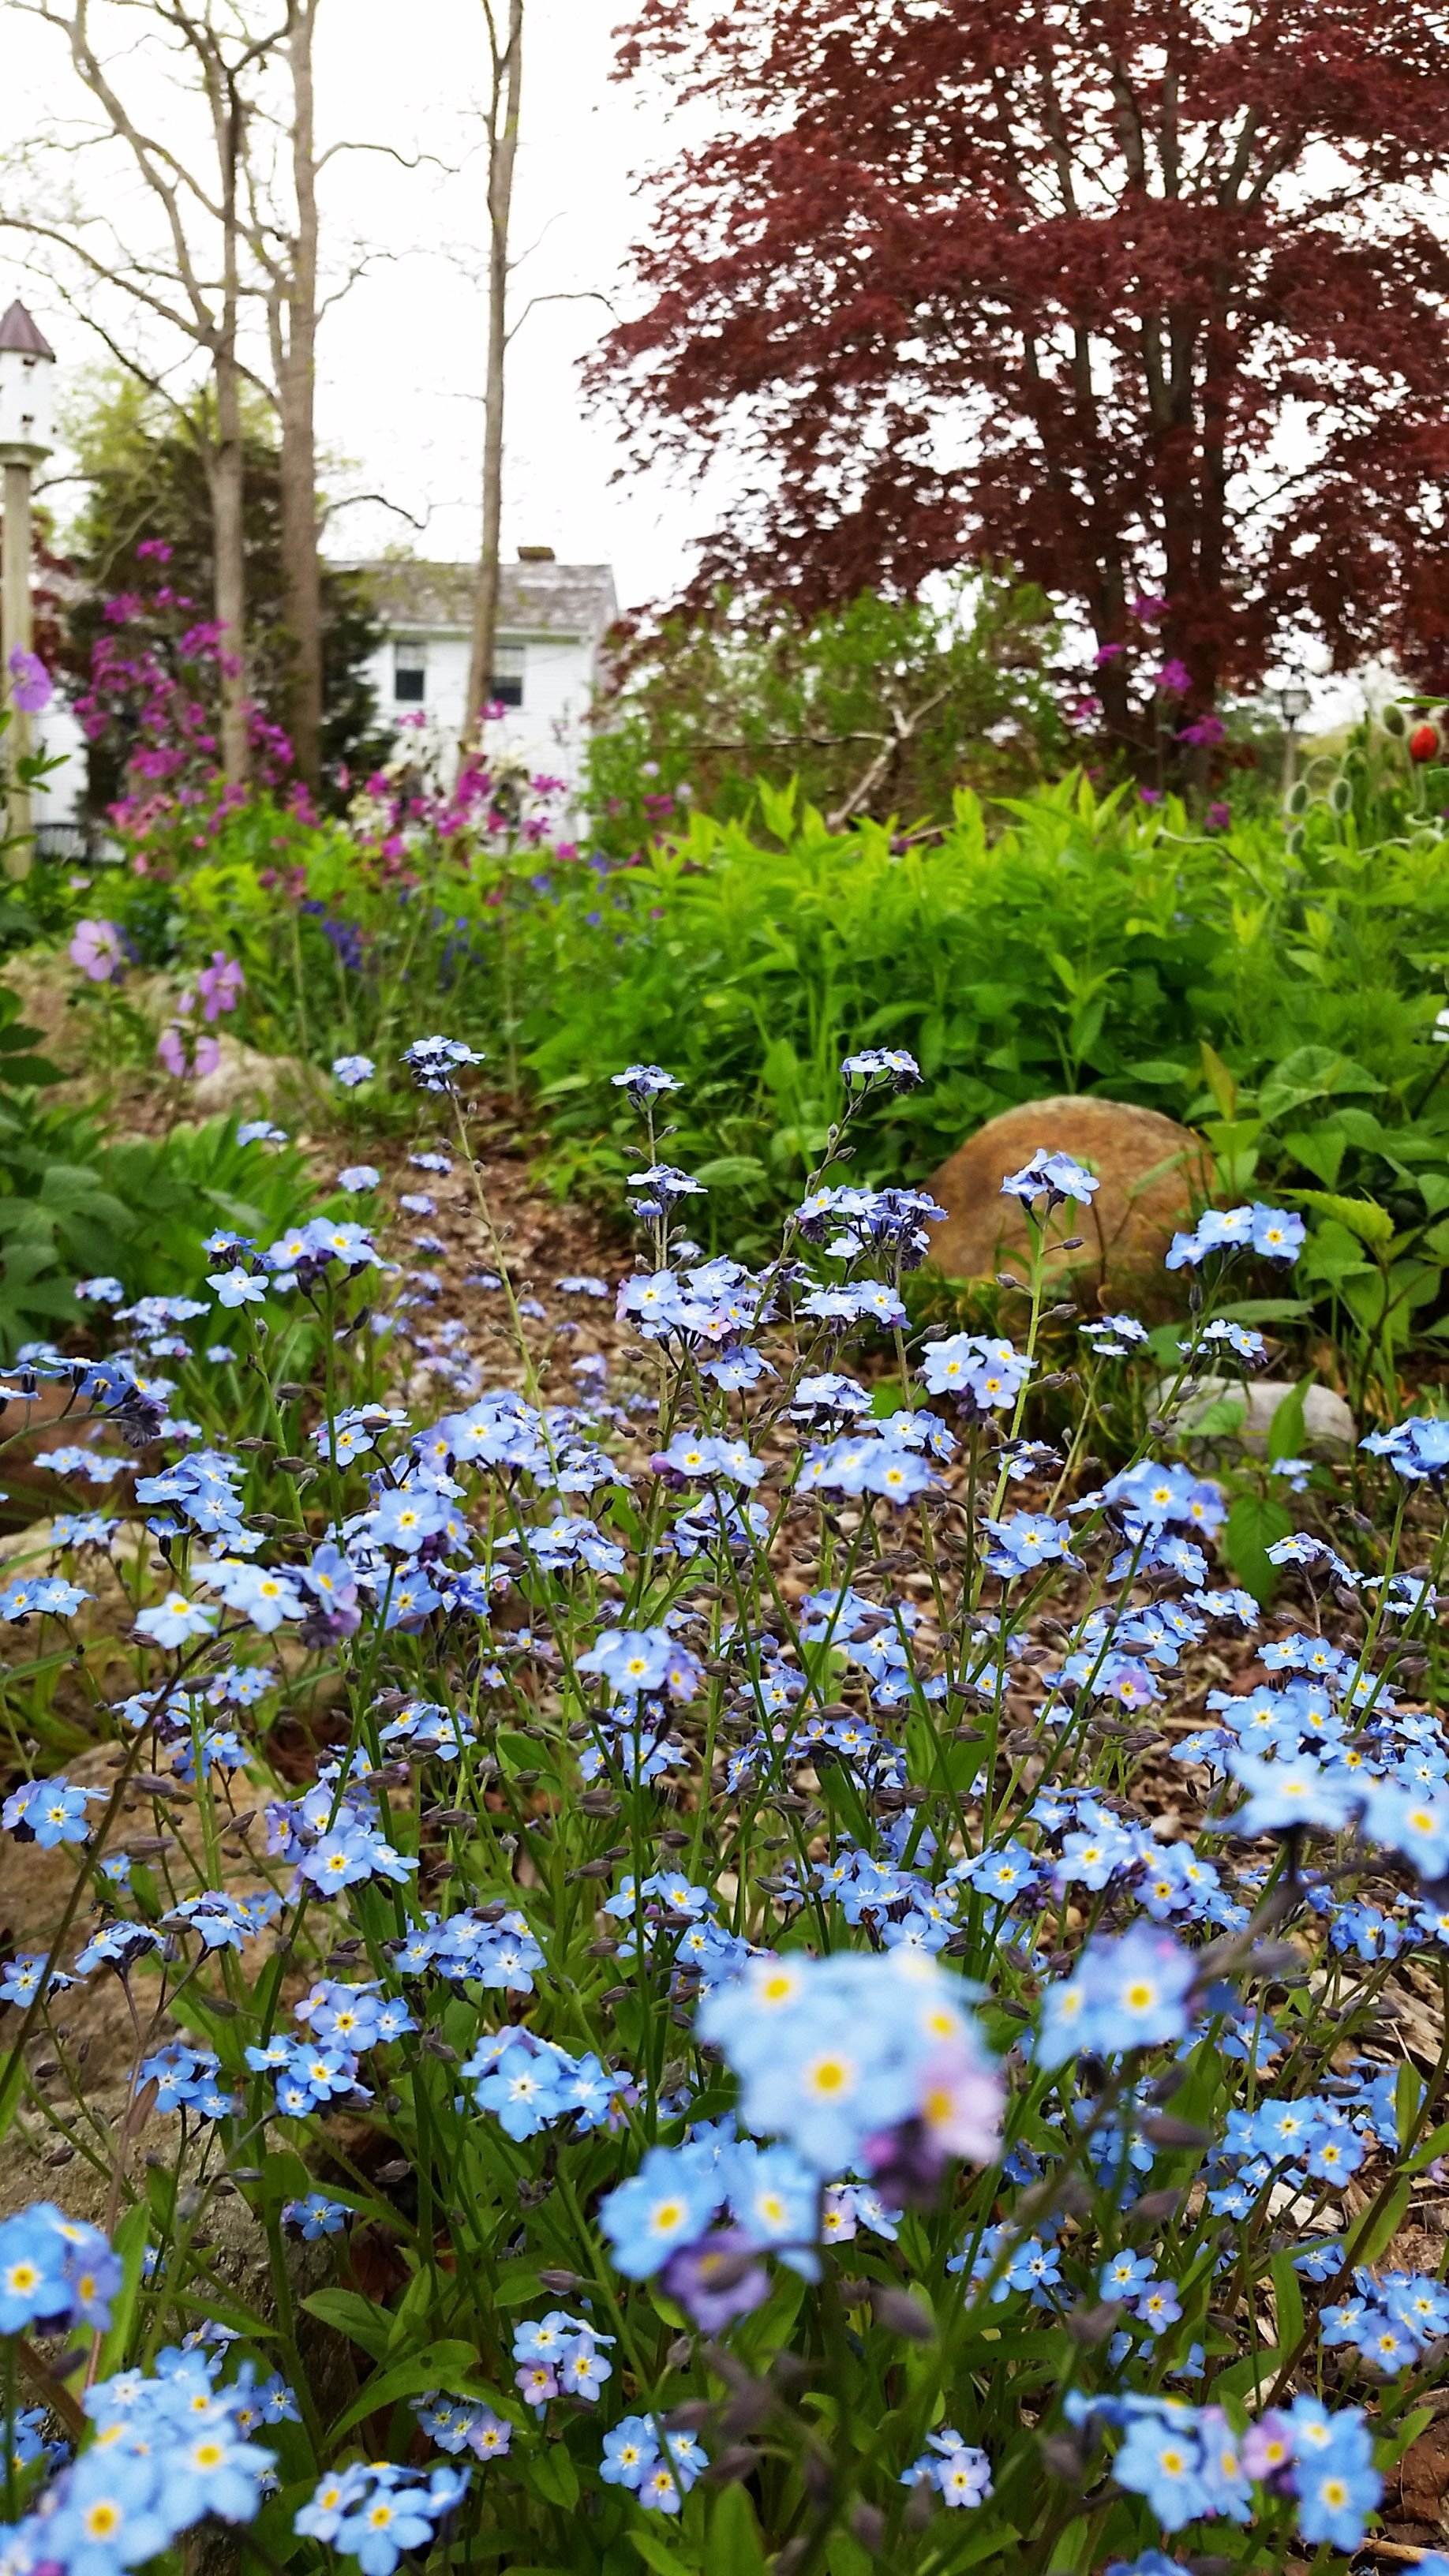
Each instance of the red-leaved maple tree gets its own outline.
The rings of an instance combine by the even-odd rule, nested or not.
[[[1316,632],[1342,664],[1389,645],[1439,688],[1449,683],[1449,29],[1442,0],[733,0],[647,0],[620,39],[620,70],[674,83],[698,138],[655,178],[653,227],[635,255],[644,308],[605,340],[594,375],[631,423],[639,458],[746,456],[746,489],[702,554],[695,596],[728,578],[818,607],[873,585],[911,593],[937,568],[983,558],[1010,564],[1081,609],[1096,635],[1098,690],[1113,731],[1139,734],[1148,649],[1188,719]]]

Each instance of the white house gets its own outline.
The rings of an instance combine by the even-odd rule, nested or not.
[[[602,640],[619,612],[611,567],[558,563],[546,547],[520,548],[518,562],[501,567],[500,611],[492,696],[508,710],[497,732],[532,768],[566,780],[572,790],[581,782],[585,719],[599,671]],[[454,750],[464,717],[477,565],[430,563],[399,556],[349,566],[364,577],[385,638],[369,665],[381,712],[401,729],[406,719],[426,715],[430,733]]]

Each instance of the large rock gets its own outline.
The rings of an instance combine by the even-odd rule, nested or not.
[[[1068,1153],[1099,1177],[1100,1186],[1089,1206],[1072,1211],[1070,1231],[1084,1238],[1080,1251],[1051,1255],[1052,1276],[1071,1274],[1075,1291],[1109,1308],[1129,1299],[1163,1298],[1162,1260],[1175,1229],[1190,1222],[1193,1199],[1208,1196],[1207,1156],[1199,1138],[1156,1111],[1094,1097],[1063,1096],[1027,1103],[990,1121],[940,1168],[930,1185],[948,1220],[932,1228],[931,1263],[952,1278],[987,1278],[1004,1269],[1021,1276],[1030,1241],[1026,1217],[1015,1199],[1001,1197],[1001,1180],[1027,1163],[1038,1147]],[[1060,1237],[1068,1235],[1065,1210],[1053,1222]]]
[[[1246,1450],[1265,1453],[1269,1433],[1278,1410],[1296,1390],[1294,1381],[1269,1379],[1235,1379],[1214,1376],[1198,1379],[1179,1391],[1173,1426],[1185,1437],[1236,1437]],[[1356,1419],[1344,1399],[1331,1388],[1316,1384],[1309,1387],[1305,1396],[1302,1447],[1306,1450],[1324,1449],[1346,1454],[1354,1448],[1358,1438]],[[1241,1420],[1232,1434],[1202,1432],[1203,1419],[1213,1417],[1219,1404],[1241,1407]],[[1155,1408],[1164,1409],[1173,1381],[1162,1380],[1152,1394]]]

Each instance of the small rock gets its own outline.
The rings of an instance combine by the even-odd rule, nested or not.
[[[297,1058],[264,1055],[223,1031],[212,1031],[219,1048],[219,1060],[213,1071],[184,1086],[185,1114],[201,1119],[238,1110],[270,1115],[290,1103],[316,1095],[319,1078]]]
[[[952,1278],[981,1278],[1021,1264],[1030,1246],[1027,1222],[1017,1202],[1000,1195],[1001,1180],[1027,1162],[1038,1147],[1068,1153],[1096,1174],[1101,1184],[1089,1207],[1058,1216],[1055,1231],[1085,1238],[1079,1253],[1054,1253],[1049,1266],[1055,1280],[1070,1272],[1078,1293],[1095,1285],[1096,1299],[1107,1310],[1126,1301],[1165,1303],[1162,1262],[1174,1232],[1191,1221],[1193,1196],[1208,1196],[1206,1158],[1199,1138],[1158,1112],[1092,1096],[1064,1096],[1024,1104],[990,1121],[943,1165],[928,1186],[947,1213],[947,1223],[932,1227],[931,1263]]]
[[[1197,1380],[1180,1398],[1174,1427],[1182,1434],[1193,1436],[1195,1425],[1221,1400],[1247,1400],[1241,1428],[1232,1435],[1244,1448],[1259,1453],[1266,1451],[1268,1431],[1280,1406],[1295,1392],[1293,1382],[1264,1379],[1241,1381],[1215,1376]],[[1327,1386],[1311,1385],[1305,1398],[1302,1449],[1353,1450],[1358,1439],[1356,1420],[1343,1398]],[[1153,1390],[1152,1401],[1157,1408],[1165,1403],[1172,1381],[1164,1380]]]

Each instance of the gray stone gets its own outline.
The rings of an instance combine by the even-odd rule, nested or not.
[[[1265,1379],[1236,1380],[1215,1376],[1197,1380],[1180,1392],[1173,1426],[1183,1435],[1211,1438],[1235,1437],[1245,1449],[1261,1454],[1266,1451],[1268,1431],[1280,1406],[1294,1391],[1294,1382]],[[1326,1386],[1311,1385],[1305,1398],[1303,1450],[1351,1451],[1358,1441],[1356,1420],[1343,1398]],[[1195,1435],[1194,1426],[1221,1401],[1245,1400],[1247,1408],[1240,1429],[1231,1435],[1220,1432]],[[1172,1381],[1164,1379],[1154,1390],[1154,1402],[1159,1408],[1166,1403]]]

